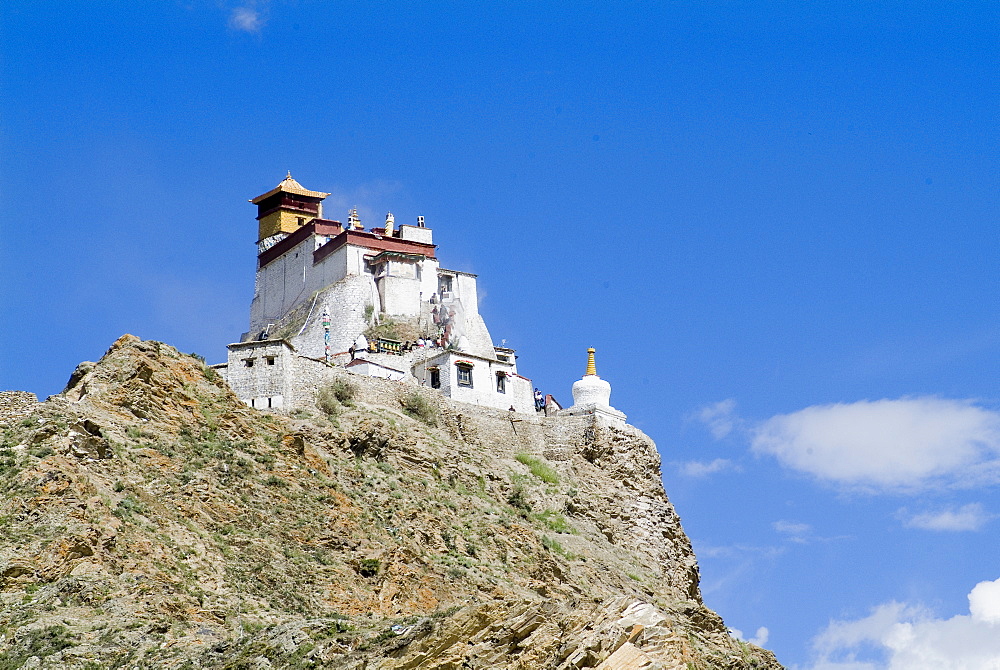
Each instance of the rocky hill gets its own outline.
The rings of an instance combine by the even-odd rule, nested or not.
[[[0,668],[559,668],[780,669],[771,653],[729,637],[721,619],[701,603],[695,556],[662,487],[656,449],[639,431],[593,427],[584,418],[545,419],[471,407],[399,383],[343,375],[317,393],[317,408],[284,415],[249,409],[200,360],[160,343],[124,336],[96,363],[81,363],[63,393],[0,425]]]

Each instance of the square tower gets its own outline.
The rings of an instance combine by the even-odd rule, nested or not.
[[[314,219],[322,219],[322,202],[330,193],[311,191],[303,187],[289,174],[273,189],[249,201],[258,206],[258,216],[259,228],[258,243],[281,233],[285,235],[294,232]]]

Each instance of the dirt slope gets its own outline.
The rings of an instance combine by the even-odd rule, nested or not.
[[[779,669],[771,653],[730,638],[720,618],[701,603],[694,554],[662,487],[655,447],[642,433],[527,418],[462,405],[391,382],[339,376],[316,410],[285,416],[252,410],[240,402],[210,368],[166,345],[123,335],[99,362],[80,364],[64,393],[38,405],[27,417],[0,426],[0,668],[562,668]]]

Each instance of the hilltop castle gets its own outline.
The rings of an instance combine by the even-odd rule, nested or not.
[[[303,384],[316,384],[326,366],[342,366],[354,373],[409,382],[437,390],[457,401],[525,413],[536,413],[531,380],[518,374],[514,349],[495,346],[478,309],[476,275],[440,267],[432,233],[421,216],[414,225],[397,225],[389,212],[383,226],[365,230],[355,209],[349,213],[347,223],[323,218],[323,200],[330,194],[304,188],[289,174],[276,187],[250,200],[258,209],[257,270],[248,331],[229,348],[228,363],[216,366],[239,397],[254,408],[291,408],[305,403]],[[574,385],[574,407],[561,411],[570,414],[595,414],[613,424],[624,424],[624,415],[609,406],[610,386],[595,375],[592,350],[586,376]],[[583,381],[584,399],[577,403],[577,388]]]

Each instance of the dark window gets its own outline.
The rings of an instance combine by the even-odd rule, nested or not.
[[[431,387],[438,390],[441,386],[440,370],[436,368],[430,370],[430,383]]]
[[[457,383],[459,386],[472,387],[473,385],[471,367],[466,365],[457,365]]]
[[[273,357],[267,357],[267,364],[272,366],[275,365],[275,358]]]
[[[506,374],[502,372],[498,372],[496,376],[497,380],[496,389],[498,393],[505,393]]]
[[[254,359],[250,358],[246,359],[245,360],[245,366],[248,367],[253,367],[254,363]]]

